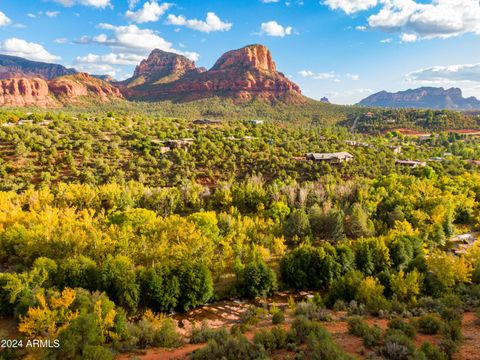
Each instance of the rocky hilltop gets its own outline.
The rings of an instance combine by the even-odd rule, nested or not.
[[[256,98],[272,101],[300,102],[304,101],[299,87],[288,79],[283,73],[277,71],[276,65],[268,48],[261,45],[251,45],[237,50],[230,51],[221,56],[210,70],[206,71],[202,68],[197,68],[193,62],[180,55],[154,50],[136,69],[133,77],[122,84],[124,94],[128,99],[152,101],[160,100],[189,101],[216,96],[231,98],[235,101],[246,101]]]
[[[61,65],[32,61],[19,57],[4,55],[0,55],[0,79],[19,78],[39,78],[49,80],[60,76],[71,75],[77,73],[77,71],[73,69],[69,69]]]
[[[480,101],[474,97],[464,98],[461,89],[455,88],[445,89],[441,87],[423,87],[415,89],[411,89],[394,93],[382,91],[372,95],[362,100],[359,105],[395,108],[421,108],[442,109],[465,110],[480,109]]]
[[[65,76],[53,79],[48,81],[40,78],[17,78],[0,80],[0,106],[28,106],[51,107],[59,107],[65,104],[78,103],[93,100],[97,102],[106,102],[118,98],[122,98],[120,90],[106,82],[83,73]]]

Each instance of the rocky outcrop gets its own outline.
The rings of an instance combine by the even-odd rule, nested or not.
[[[17,78],[0,80],[0,106],[35,106],[48,108],[53,107],[58,107],[68,103],[77,103],[88,100],[89,101],[94,100],[98,102],[105,102],[122,97],[120,91],[115,87],[101,80],[92,77],[86,74],[77,74],[58,78],[48,81],[38,78]]]
[[[150,101],[163,100],[188,101],[217,96],[231,98],[236,101],[246,101],[256,98],[272,101],[304,102],[303,98],[299,87],[277,70],[270,51],[264,45],[252,45],[236,50],[230,51],[221,56],[212,68],[207,71],[195,67],[194,63],[183,56],[156,50],[137,67],[133,78],[128,81],[128,85],[123,91],[127,98],[135,100],[146,100]],[[141,78],[141,83],[137,80]]]
[[[455,88],[445,89],[441,87],[422,87],[415,89],[411,89],[394,93],[382,91],[372,95],[362,100],[359,105],[395,108],[420,108],[443,109],[466,110],[476,110],[480,109],[480,101],[474,97],[464,98],[461,89]]]
[[[16,78],[10,79],[0,80],[0,106],[28,106],[35,105],[41,107],[57,107],[60,105],[49,93],[48,83],[44,80],[39,78]]]
[[[77,102],[83,100],[81,97],[90,97],[95,100],[105,102],[115,98],[122,98],[122,96],[119,89],[108,83],[85,73],[80,73],[78,74],[57,78],[49,82],[49,88],[52,94],[64,102]]]
[[[32,61],[19,57],[4,55],[0,55],[0,79],[19,78],[40,78],[48,80],[61,76],[69,75],[77,73],[77,71],[73,69],[69,69],[61,65]]]

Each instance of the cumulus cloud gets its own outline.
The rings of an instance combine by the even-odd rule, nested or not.
[[[264,34],[271,36],[278,37],[283,37],[287,35],[291,35],[292,33],[292,28],[291,26],[287,26],[285,27],[281,25],[275,21],[269,21],[261,24],[261,33]]]
[[[66,7],[71,7],[75,5],[81,5],[98,8],[105,8],[111,6],[111,1],[109,0],[53,0],[53,1],[62,5]]]
[[[58,11],[47,11],[46,10],[45,15],[48,17],[52,18],[56,17],[61,13]]]
[[[402,42],[414,42],[418,40],[418,36],[415,34],[411,34],[403,33],[400,38]]]
[[[368,24],[370,28],[390,33],[401,33],[400,37],[403,42],[409,42],[426,39],[441,38],[447,38],[469,33],[480,35],[480,5],[478,0],[430,0],[426,1],[414,0],[326,0],[322,3],[335,10],[341,10],[350,15],[360,11],[371,9],[379,6],[379,10],[368,17]]]
[[[205,21],[201,20],[193,19],[187,19],[182,15],[178,16],[171,14],[167,17],[167,23],[171,25],[182,26],[198,31],[207,33],[219,31],[226,31],[230,30],[233,24],[226,22],[222,21],[214,12],[208,12],[207,16]]]
[[[346,73],[348,74],[345,74],[346,77],[354,81],[356,81],[360,80],[360,76],[356,74]]]
[[[480,6],[478,0],[434,0],[430,3],[422,3],[412,0],[382,0],[383,6],[381,10],[376,14],[371,15],[368,19],[369,27],[375,28],[388,32],[402,32],[402,41],[414,41],[422,39],[443,38],[447,38],[467,33],[472,33],[480,35]]]
[[[98,55],[90,53],[85,56],[80,56],[75,59],[75,63],[81,63],[98,64],[100,63],[114,65],[137,65],[144,57],[140,55],[134,54],[128,54],[118,53],[120,54],[111,53],[102,55]]]
[[[394,42],[393,41],[393,39],[391,38],[386,38],[381,40],[380,41],[380,42],[385,44],[390,43]]]
[[[99,74],[103,74],[118,78],[123,72],[123,70],[119,70],[116,66],[133,66],[138,64],[145,56],[134,54],[112,53],[100,55],[90,53],[84,56],[75,57],[74,67],[78,70],[90,73]]]
[[[31,60],[38,61],[52,61],[59,60],[60,57],[53,55],[46,50],[42,45],[21,39],[15,38],[10,38],[0,42],[0,51],[5,54],[15,56],[23,57]]]
[[[310,70],[302,70],[298,72],[299,75],[305,78],[309,78],[319,80],[328,80],[330,79],[334,81],[339,80],[334,72],[323,72],[317,73]]]
[[[137,23],[153,22],[158,21],[158,19],[173,5],[169,3],[164,3],[160,4],[155,0],[151,0],[153,1],[148,1],[143,4],[143,7],[136,11],[128,10],[125,15],[127,19]]]
[[[415,71],[408,74],[406,76],[407,81],[412,82],[446,83],[453,82],[480,82],[480,63],[475,63],[473,64],[467,64],[444,66],[436,66]]]
[[[329,7],[334,10],[341,10],[348,14],[352,14],[361,11],[367,10],[374,7],[378,4],[378,0],[325,0],[323,4]]]
[[[11,22],[11,21],[6,15],[6,14],[0,11],[0,27],[9,25]]]

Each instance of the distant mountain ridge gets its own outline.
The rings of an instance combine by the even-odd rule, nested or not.
[[[462,89],[456,88],[445,89],[442,87],[420,87],[422,88],[411,89],[394,93],[382,91],[369,96],[359,102],[359,105],[392,108],[423,108],[440,109],[463,110],[480,110],[480,101],[474,97],[463,98]]]
[[[5,55],[0,54],[0,79],[21,78],[40,78],[48,80],[61,76],[72,75],[78,73],[75,69],[67,68],[61,65],[28,60],[20,57]]]

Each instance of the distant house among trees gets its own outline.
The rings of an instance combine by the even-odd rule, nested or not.
[[[255,125],[260,125],[264,123],[264,120],[254,119],[249,121],[251,122],[249,123],[251,123]]]
[[[197,119],[193,121],[193,124],[198,125],[212,125],[219,124],[223,121],[219,120],[201,119]]]
[[[310,153],[306,154],[306,159],[319,162],[336,163],[348,162],[354,158],[350,153],[346,152],[338,152],[334,153]]]
[[[390,147],[388,148],[392,150],[394,154],[401,154],[402,150],[402,146],[396,145],[390,145],[392,146],[388,146]]]
[[[426,166],[426,162],[409,160],[395,160],[395,163],[400,165],[409,167],[413,168],[422,167]]]

